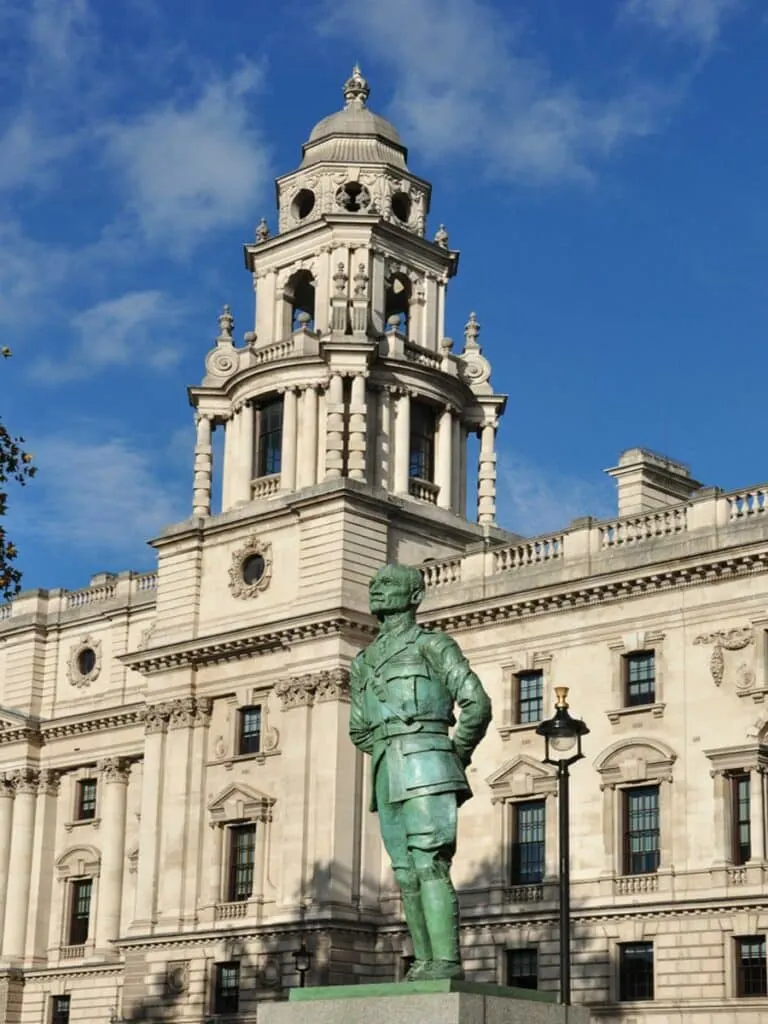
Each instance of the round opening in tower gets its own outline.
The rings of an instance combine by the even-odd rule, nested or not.
[[[411,213],[411,199],[405,192],[399,191],[392,196],[391,203],[392,212],[399,221],[406,223],[409,221]]]
[[[366,210],[371,203],[371,195],[367,187],[355,181],[350,181],[339,187],[336,193],[336,203],[341,207],[348,212],[362,212]]]
[[[315,195],[310,189],[302,188],[297,193],[292,201],[291,208],[294,217],[301,220],[306,218],[311,212],[315,204]]]
[[[264,575],[266,565],[264,557],[260,554],[256,553],[245,559],[242,566],[242,576],[245,583],[250,586],[259,582]]]
[[[94,650],[89,647],[85,647],[79,653],[77,657],[77,667],[78,671],[81,676],[88,676],[94,669],[96,665],[96,655]]]

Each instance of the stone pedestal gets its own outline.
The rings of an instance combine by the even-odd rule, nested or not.
[[[375,984],[318,988],[292,989],[288,1002],[263,1004],[259,1009],[260,1024],[589,1024],[590,1014],[585,1007],[563,1007],[554,1002],[552,994],[468,982],[434,981],[396,984]]]

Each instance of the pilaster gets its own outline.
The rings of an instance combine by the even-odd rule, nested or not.
[[[9,863],[9,878],[13,879],[13,884],[8,886],[5,917],[2,938],[3,946],[1,951],[5,960],[21,960],[24,956],[31,878],[31,869],[34,846],[34,831],[39,771],[28,768],[21,768],[10,773],[9,777],[15,792],[12,833]]]
[[[127,761],[118,757],[109,757],[99,762],[101,794],[101,824],[102,848],[100,882],[100,900],[96,912],[95,944],[97,954],[104,956],[114,955],[114,950],[110,943],[119,937],[120,931],[125,856],[125,840],[127,793],[130,769]]]
[[[326,453],[325,464],[326,468],[325,475],[326,480],[341,479],[343,468],[344,440],[344,406],[343,377],[337,372],[331,375],[326,395],[326,426],[325,449]]]
[[[409,488],[410,432],[410,394],[406,391],[399,391],[395,403],[394,444],[394,493],[399,494],[408,494]]]

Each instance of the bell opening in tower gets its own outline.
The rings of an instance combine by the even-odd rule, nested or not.
[[[285,288],[284,295],[287,317],[287,333],[292,333],[302,328],[314,331],[315,319],[315,281],[309,270],[302,269],[295,272],[289,279]]]
[[[411,283],[405,275],[396,273],[388,281],[385,298],[385,319],[388,326],[407,336],[409,327],[410,317]]]

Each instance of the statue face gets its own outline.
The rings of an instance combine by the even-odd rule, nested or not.
[[[421,595],[415,592],[412,578],[398,566],[388,566],[378,571],[369,584],[369,603],[371,612],[375,615],[379,615],[405,611],[415,606],[418,602]]]

